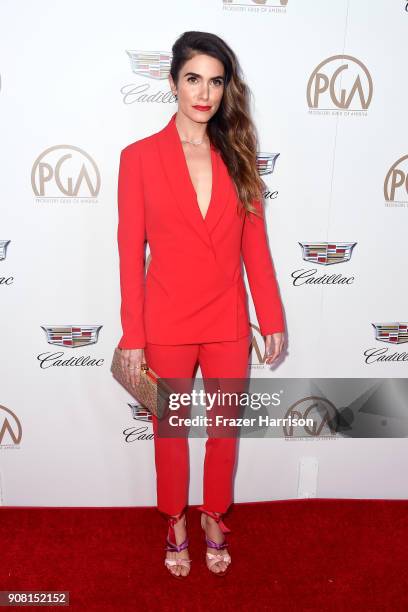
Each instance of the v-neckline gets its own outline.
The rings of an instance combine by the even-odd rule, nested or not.
[[[214,147],[210,141],[210,153],[211,175],[211,191],[209,203],[207,209],[205,216],[203,216],[198,202],[198,196],[191,178],[191,176],[186,157],[184,151],[183,144],[180,138],[177,127],[175,121],[175,114],[174,117],[174,126],[177,138],[181,149],[181,153],[184,161],[184,165],[190,187],[201,218],[204,223],[207,219],[209,214],[210,208],[212,205],[214,193],[215,175],[215,154]]]
[[[197,202],[197,196],[191,181],[182,144],[175,125],[175,112],[165,127],[157,133],[157,142],[160,161],[170,190],[172,204],[181,212],[185,220],[196,234],[209,248],[213,249],[212,235],[215,228],[228,208],[232,206],[235,196],[235,191],[226,166],[218,149],[212,142],[212,186],[210,203],[204,218]]]

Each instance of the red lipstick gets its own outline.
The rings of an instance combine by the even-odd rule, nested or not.
[[[197,105],[192,107],[195,108],[197,110],[203,111],[207,111],[211,109],[211,106],[201,106]]]

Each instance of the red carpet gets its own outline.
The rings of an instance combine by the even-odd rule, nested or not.
[[[205,566],[203,533],[199,525],[199,513],[192,507],[188,508],[187,519],[190,539],[191,571],[187,580],[176,580],[169,575],[163,564],[166,529],[166,521],[155,508],[74,508],[0,507],[1,562],[0,567],[0,590],[70,590],[70,609],[85,610],[207,611],[212,610],[341,611],[408,611],[408,500],[340,500],[310,499],[232,505],[224,518],[233,533],[227,534],[232,562],[229,574],[223,578],[212,577]]]

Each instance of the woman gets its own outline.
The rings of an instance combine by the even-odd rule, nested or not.
[[[197,362],[205,378],[235,377],[241,379],[247,376],[249,350],[251,338],[245,287],[241,271],[241,255],[244,262],[261,332],[265,337],[266,363],[270,364],[278,358],[284,343],[284,318],[272,260],[268,249],[262,204],[263,185],[256,168],[256,137],[249,113],[249,90],[240,77],[240,68],[235,54],[223,40],[214,34],[193,31],[185,33],[175,42],[169,78],[170,87],[178,102],[178,110],[163,129],[125,147],[121,153],[118,186],[118,241],[120,261],[122,337],[118,345],[122,350],[122,367],[133,386],[139,383],[141,362],[145,360],[160,377],[192,379]],[[158,436],[158,419],[153,415],[158,510],[168,517],[166,568],[176,577],[186,576],[190,571],[185,515],[188,486],[188,444],[186,438],[167,438]],[[216,575],[224,575],[231,560],[224,534],[230,531],[221,519],[232,501],[232,479],[237,438],[208,438],[206,448],[201,525],[205,532],[207,545],[206,558],[208,568]],[[149,243],[151,260],[145,281],[144,251],[146,239]]]

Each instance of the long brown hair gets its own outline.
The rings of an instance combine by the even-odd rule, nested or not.
[[[257,144],[257,138],[255,128],[250,115],[250,90],[241,77],[242,72],[236,55],[223,39],[212,33],[197,31],[186,31],[177,39],[172,48],[172,59],[170,71],[173,81],[177,84],[180,70],[187,61],[199,53],[205,54],[217,59],[223,64],[225,73],[223,97],[219,109],[207,124],[207,133],[212,144],[218,149],[232,179],[235,185],[241,211],[258,213],[257,209],[253,205],[253,200],[262,200],[264,184],[259,175],[256,164]]]

